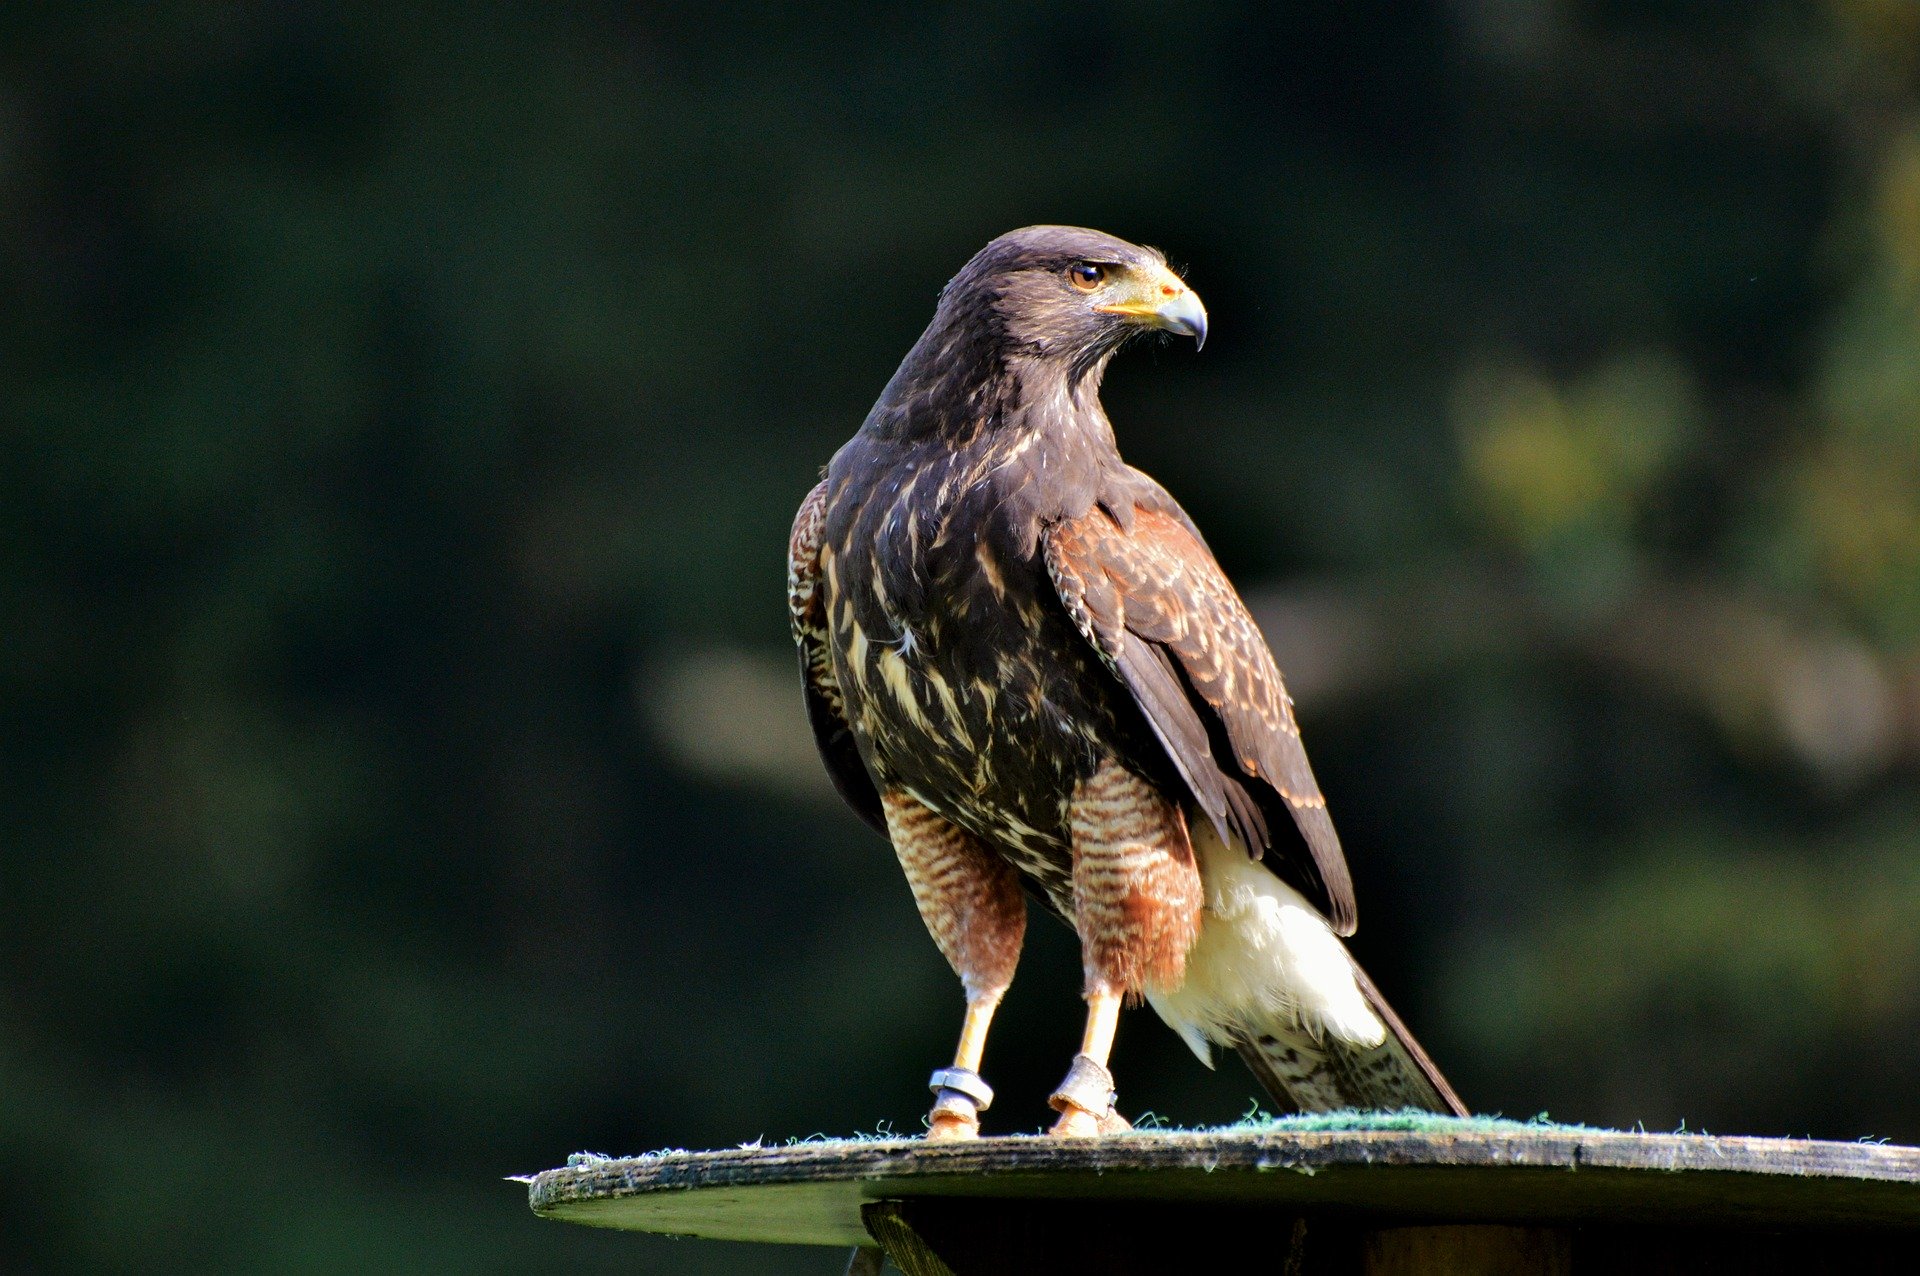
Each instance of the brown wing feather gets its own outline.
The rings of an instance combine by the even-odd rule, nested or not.
[[[840,687],[833,666],[825,610],[827,603],[822,587],[821,534],[824,526],[827,485],[824,480],[813,489],[798,510],[790,537],[788,574],[790,617],[807,707],[817,746],[837,791],[863,820],[884,836],[887,831],[880,796],[859,754],[845,717]]]
[[[1288,808],[1306,843],[1308,860],[1287,863],[1341,935],[1353,933],[1355,916],[1351,879],[1325,803],[1309,765],[1280,672],[1252,617],[1204,543],[1176,513],[1137,508],[1125,528],[1101,507],[1050,528],[1044,545],[1049,572],[1071,617],[1133,695],[1200,807],[1225,836],[1237,836],[1258,854],[1273,844],[1247,783],[1268,789]],[[1219,759],[1214,743],[1223,743],[1232,756]]]

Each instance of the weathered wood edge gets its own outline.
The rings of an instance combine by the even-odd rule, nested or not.
[[[591,1161],[534,1175],[529,1202],[543,1216],[597,1225],[741,1239],[836,1244],[861,1235],[857,1213],[863,1201],[914,1196],[1139,1199],[1246,1205],[1326,1206],[1383,1216],[1571,1221],[1598,1214],[1646,1221],[1736,1225],[1920,1227],[1920,1148],[1867,1143],[1544,1128],[1494,1132],[1394,1130],[1143,1132],[1079,1142],[1010,1136],[936,1146],[916,1140],[820,1142]]]
[[[1899,1145],[1774,1138],[1604,1131],[1459,1133],[1360,1130],[1295,1132],[1139,1132],[1071,1141],[1018,1135],[936,1145],[915,1139],[803,1143],[697,1152],[680,1151],[594,1161],[535,1174],[530,1185],[531,1206],[539,1212],[570,1200],[712,1186],[834,1180],[936,1178],[984,1175],[1162,1170],[1314,1170],[1336,1166],[1515,1166],[1741,1173],[1920,1182],[1920,1148]]]

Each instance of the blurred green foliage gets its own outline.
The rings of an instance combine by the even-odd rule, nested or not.
[[[1106,396],[1126,451],[1183,498],[1270,626],[1360,880],[1362,957],[1476,1107],[1599,1123],[1920,1138],[1920,119],[1920,6],[1901,0],[1714,5],[1674,0],[1367,0],[1340,6],[1029,5],[787,8],[14,5],[0,24],[0,1266],[10,1270],[834,1270],[835,1256],[652,1241],[537,1223],[506,1175],[602,1152],[918,1125],[924,1073],[949,1050],[959,1001],[886,851],[825,793],[788,680],[781,556],[790,512],[924,323],[941,282],[990,236],[1036,220],[1085,223],[1166,247],[1211,307],[1207,352],[1148,347],[1121,360]],[[1000,1129],[1033,1128],[1079,1029],[1073,944],[1041,924],[990,1054]],[[1254,1087],[1231,1066],[1204,1074],[1160,1027],[1134,1016],[1117,1058],[1124,1103],[1191,1124],[1244,1113]]]

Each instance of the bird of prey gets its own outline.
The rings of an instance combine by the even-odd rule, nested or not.
[[[843,798],[893,845],[925,925],[963,984],[966,1013],[952,1064],[933,1073],[929,1139],[973,1138],[993,1093],[978,1073],[990,1020],[1012,979],[1024,936],[1027,892],[1074,927],[1081,941],[1087,1011],[1082,1048],[1050,1101],[1063,1137],[1122,1129],[1108,1061],[1121,1004],[1144,999],[1210,1066],[1213,1043],[1236,1049],[1275,1101],[1303,1110],[1411,1107],[1464,1114],[1462,1103],[1339,940],[1356,927],[1352,882],[1271,650],[1192,522],[1160,484],[1123,462],[1098,394],[1107,362],[1131,336],[1157,330],[1205,341],[1207,311],[1159,252],[1081,227],[1033,226],[995,238],[945,286],[929,325],[799,510],[790,539],[789,599],[806,700],[819,749]]]

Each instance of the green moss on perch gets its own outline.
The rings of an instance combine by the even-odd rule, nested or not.
[[[1485,1270],[1559,1271],[1560,1258],[1582,1251],[1582,1270],[1608,1270],[1616,1250],[1622,1266],[1693,1251],[1750,1264],[1796,1254],[1793,1270],[1849,1270],[1890,1246],[1906,1256],[1920,1235],[1920,1149],[1885,1144],[1628,1132],[1486,1118],[1338,1113],[1274,1119],[1206,1131],[1147,1131],[1084,1141],[1011,1136],[937,1145],[902,1139],[857,1139],[580,1161],[531,1178],[531,1203],[543,1217],[601,1226],[724,1239],[824,1245],[870,1245],[875,1203],[892,1202],[886,1222],[942,1235],[950,1272],[1019,1259],[1031,1263],[1052,1237],[1104,1235],[1114,1222],[1128,1241],[1103,1270],[1147,1270],[1155,1244],[1191,1244],[1195,1226],[1216,1237],[1243,1232],[1283,1258],[1313,1236],[1321,1257],[1297,1270],[1402,1270],[1379,1255],[1426,1253],[1427,1232],[1535,1256]],[[1002,1246],[997,1257],[964,1256],[985,1237]]]

